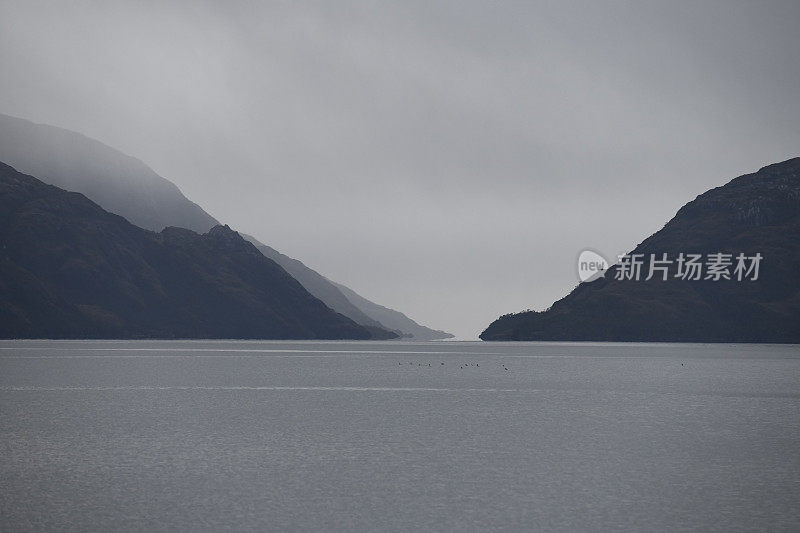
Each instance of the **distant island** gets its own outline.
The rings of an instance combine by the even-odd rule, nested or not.
[[[736,178],[725,185],[706,192],[684,206],[664,227],[637,246],[629,255],[643,261],[640,280],[631,276],[629,264],[612,266],[602,277],[579,285],[569,294],[542,312],[530,311],[502,316],[489,325],[479,336],[484,341],[606,341],[800,343],[800,158],[794,158]],[[700,279],[685,279],[678,270],[680,254],[709,258],[720,253],[728,278],[702,275]],[[758,277],[739,280],[735,274],[736,258],[741,254],[751,257],[761,255]],[[666,258],[671,263],[647,281],[652,257],[657,261]]]

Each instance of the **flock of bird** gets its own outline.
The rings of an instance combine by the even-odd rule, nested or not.
[[[432,367],[431,363],[400,362],[399,362],[398,361],[398,366],[402,366],[406,365],[411,366],[426,367]],[[459,365],[459,369],[463,369],[471,367],[477,368],[480,367],[480,363],[455,363]],[[503,363],[499,363],[506,372],[511,370]],[[441,362],[439,366],[446,366],[445,362]]]

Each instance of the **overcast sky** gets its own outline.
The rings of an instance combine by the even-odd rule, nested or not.
[[[40,2],[0,1],[0,112],[78,131],[143,160],[218,219],[265,242],[377,302],[400,310],[422,323],[472,339],[500,313],[547,307],[575,286],[577,253],[589,246],[610,256],[629,250],[671,218],[680,206],[704,191],[764,165],[800,155],[800,2],[638,2],[400,2],[396,3],[300,2]]]

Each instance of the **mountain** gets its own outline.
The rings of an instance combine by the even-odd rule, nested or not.
[[[243,237],[250,241],[267,257],[279,264],[305,287],[311,294],[325,302],[329,307],[368,328],[372,327],[394,332],[393,337],[401,336],[418,340],[435,340],[453,338],[452,334],[422,326],[401,313],[375,303],[361,296],[346,286],[333,282],[307,266],[300,261],[287,256],[260,242],[253,237],[243,234]]]
[[[482,340],[537,340],[800,343],[800,158],[794,158],[736,178],[725,185],[708,191],[686,205],[659,231],[638,245],[631,254],[643,254],[642,279],[636,280],[629,261],[612,266],[601,278],[580,285],[545,312],[531,311],[503,316],[492,323],[480,336]],[[699,280],[678,278],[680,253],[701,255],[700,265],[705,268]],[[732,264],[723,268],[731,279],[714,280],[713,265],[717,258]],[[663,272],[656,270],[652,279],[645,281],[651,265],[668,267],[666,282]],[[651,263],[651,253],[659,261],[665,255],[673,264]],[[739,254],[743,254],[745,269],[736,274]],[[757,280],[754,270],[746,271],[757,264],[759,268]],[[732,254],[728,257],[715,257],[716,253]],[[762,260],[753,260],[758,253]]]
[[[52,126],[35,124],[26,120],[0,114],[0,160],[20,171],[35,176],[45,182],[70,191],[81,192],[108,211],[121,215],[133,224],[157,232],[168,226],[179,226],[203,233],[220,223],[198,206],[188,200],[174,184],[158,175],[141,161],[78,133]]]
[[[243,238],[249,241],[266,257],[276,262],[306,288],[312,295],[326,303],[331,309],[347,317],[368,329],[373,335],[373,340],[382,340],[398,338],[402,334],[396,331],[392,331],[366,314],[352,303],[332,282],[300,261],[287,256],[260,242],[250,235],[242,234]]]
[[[108,211],[121,215],[137,226],[155,231],[171,226],[183,227],[202,233],[219,224],[217,220],[184,196],[176,186],[156,173],[140,161],[102,143],[72,131],[0,114],[0,159],[22,172],[33,175],[45,182],[68,190],[82,193]],[[310,293],[338,312],[350,318],[372,332],[374,339],[385,339],[411,335],[411,331],[390,331],[396,328],[381,325],[378,319],[343,295],[337,286],[299,261],[284,255],[252,238],[247,236],[266,256],[281,265],[301,283]],[[420,338],[445,338],[436,336],[436,332],[410,322],[432,336]]]
[[[248,338],[271,339],[369,339],[371,333],[310,295],[297,281],[227,226],[216,226],[202,236],[188,229],[169,227],[157,233],[134,226],[122,217],[108,212],[79,193],[69,192],[15,171],[12,167],[0,163],[0,338]]]
[[[402,332],[404,336],[413,338],[416,340],[437,340],[453,338],[452,334],[443,331],[430,329],[415,322],[402,313],[375,303],[359,295],[350,289],[342,285],[333,283],[351,302],[352,302],[371,316],[376,319],[384,326],[393,330]]]

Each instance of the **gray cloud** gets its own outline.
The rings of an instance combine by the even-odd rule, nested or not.
[[[427,324],[471,338],[500,313],[547,306],[575,285],[573,261],[587,245],[611,254],[627,250],[663,224],[687,200],[724,180],[800,153],[800,67],[798,63],[800,7],[796,2],[726,2],[639,2],[415,2],[389,3],[3,2],[0,13],[0,112],[80,131],[147,162],[215,216],[251,234],[375,300],[398,309]]]

